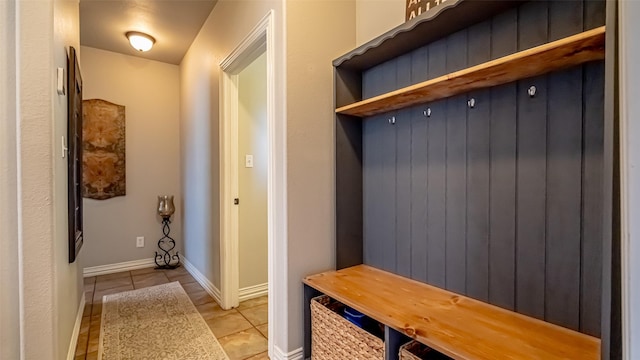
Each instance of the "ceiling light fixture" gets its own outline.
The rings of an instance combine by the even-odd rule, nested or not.
[[[130,31],[125,34],[133,48],[141,52],[145,52],[150,50],[155,43],[155,39],[151,36],[144,33],[134,31]]]

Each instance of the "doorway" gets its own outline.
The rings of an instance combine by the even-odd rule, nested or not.
[[[239,302],[266,295],[268,290],[268,249],[267,245],[268,209],[267,189],[268,173],[267,114],[266,63],[266,55],[263,50],[252,62],[238,73],[237,91],[238,95],[237,137],[235,146],[238,156],[237,192],[236,196],[238,212],[238,240]]]
[[[275,314],[274,296],[275,288],[273,262],[276,245],[276,235],[283,205],[279,188],[282,184],[275,181],[278,169],[277,150],[281,148],[277,142],[277,126],[275,118],[275,83],[274,79],[275,57],[273,25],[273,12],[269,12],[221,64],[221,115],[220,128],[221,196],[221,306],[226,309],[237,307],[240,301],[259,296],[266,290],[268,294],[269,333],[273,334]],[[260,274],[248,275],[245,280],[243,274],[251,272],[251,267],[258,267],[264,277],[264,271],[268,274],[266,283],[260,283]],[[241,130],[248,117],[255,126],[248,134]],[[255,246],[247,238],[262,242],[266,233],[266,244]],[[269,349],[273,348],[273,338],[268,336]],[[246,104],[254,102],[253,110],[248,111]],[[257,199],[261,196],[266,189],[266,201]],[[266,260],[263,251],[256,251],[260,247],[267,252]],[[248,280],[258,283],[249,286]],[[251,235],[254,229],[259,236]],[[256,209],[249,209],[260,202]],[[251,175],[244,179],[242,175]],[[246,98],[255,97],[254,101]],[[252,76],[259,78],[257,82]]]

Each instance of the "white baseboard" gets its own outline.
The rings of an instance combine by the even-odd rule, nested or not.
[[[156,266],[154,258],[147,259],[143,259],[112,264],[89,267],[83,268],[83,276],[88,277],[100,275],[104,275],[114,273],[134,270],[152,267]]]
[[[76,319],[72,333],[69,347],[68,351],[67,360],[75,360],[75,355],[79,334],[85,306],[86,301],[84,291],[81,297],[79,308],[77,312]]]
[[[185,268],[194,278],[214,299],[218,304],[222,304],[220,290],[210,281],[192,264],[183,256],[181,258]]]
[[[278,346],[274,346],[273,353],[273,359],[276,360],[303,360],[304,356],[303,348],[302,347],[292,351],[288,353],[284,353]]]
[[[263,296],[268,294],[268,283],[264,283],[257,285],[243,288],[239,289],[239,300],[240,302],[251,299]]]

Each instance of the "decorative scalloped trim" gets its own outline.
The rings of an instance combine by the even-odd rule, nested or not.
[[[345,62],[362,55],[372,48],[376,48],[380,46],[385,42],[394,38],[399,34],[411,31],[419,25],[423,23],[428,22],[439,16],[442,12],[456,7],[464,1],[469,1],[467,0],[450,0],[442,4],[435,7],[415,18],[402,24],[395,28],[362,45],[350,52],[333,61],[333,65],[336,67],[341,65]]]

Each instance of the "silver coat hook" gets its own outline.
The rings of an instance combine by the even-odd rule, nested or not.
[[[472,98],[468,100],[468,107],[472,109],[473,108],[474,108],[476,103],[475,98]]]
[[[528,90],[528,94],[530,97],[534,97],[536,95],[537,89],[534,85],[530,86]]]
[[[389,124],[394,125],[395,125],[396,121],[396,120],[395,116],[392,116],[392,117],[388,119],[389,123]]]
[[[431,113],[431,108],[427,108],[427,109],[423,111],[423,115],[427,117],[430,117],[432,112]]]

